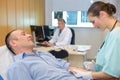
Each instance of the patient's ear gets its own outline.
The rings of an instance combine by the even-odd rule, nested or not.
[[[12,46],[16,46],[16,40],[10,40],[9,44]]]

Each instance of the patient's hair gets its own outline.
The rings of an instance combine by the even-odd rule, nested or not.
[[[16,30],[18,29],[15,29],[11,31],[7,34],[5,38],[5,42],[7,47],[12,53],[16,55],[14,51],[13,51],[9,42],[10,41],[11,33],[15,31]]]

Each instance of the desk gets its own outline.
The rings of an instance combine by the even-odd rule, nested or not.
[[[82,65],[84,61],[88,60],[87,59],[87,56],[88,50],[87,50],[80,52],[79,52],[75,49],[79,47],[77,46],[84,47],[88,47],[90,49],[91,46],[89,45],[71,45],[62,47],[60,47],[66,49],[68,51],[69,55],[66,59],[67,61],[71,63],[72,66],[77,66],[78,67]],[[34,48],[41,51],[48,51],[52,49],[58,49],[58,46],[57,48],[49,47],[43,47],[42,46]]]

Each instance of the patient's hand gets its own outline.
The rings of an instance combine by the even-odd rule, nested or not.
[[[80,67],[70,67],[69,66],[68,71],[72,71],[76,70],[80,71],[87,72],[87,70]]]
[[[72,70],[77,69],[77,67],[70,67],[69,66],[68,71],[74,71]]]
[[[89,80],[93,79],[92,78],[91,72],[83,69],[81,68],[73,67],[69,67],[68,71],[72,72],[76,77],[81,77],[85,80],[91,79]]]

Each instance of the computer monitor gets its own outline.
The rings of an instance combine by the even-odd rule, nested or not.
[[[51,38],[50,29],[48,25],[43,25],[42,27],[44,38],[45,41],[49,41]]]
[[[44,39],[42,27],[37,25],[30,25],[31,31],[33,36],[34,42],[39,42],[39,40],[43,40]]]
[[[30,25],[31,31],[33,35],[34,40],[35,44],[37,42],[49,41],[51,38],[50,30],[48,25],[39,25],[41,26],[35,25]]]

